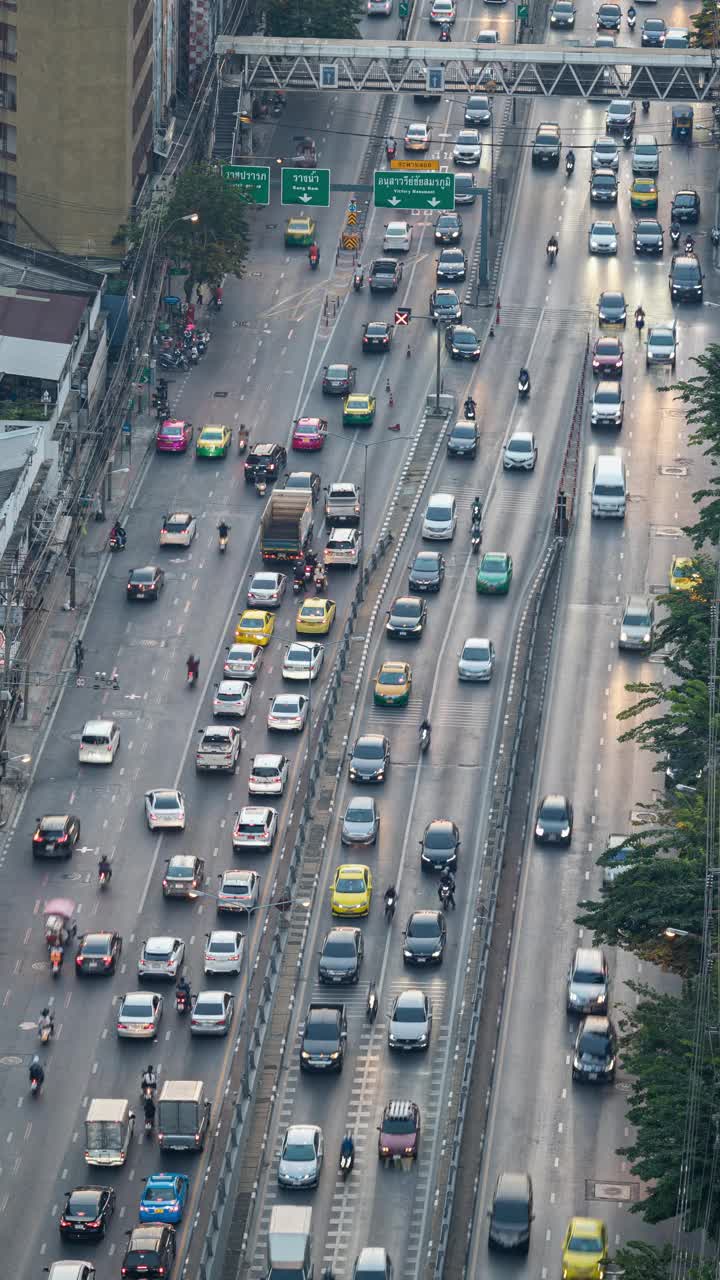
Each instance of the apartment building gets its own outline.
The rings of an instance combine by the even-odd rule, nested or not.
[[[120,225],[125,223],[152,169],[154,118],[154,0],[0,0],[0,236],[28,245],[81,257],[121,256],[123,248],[112,243]]]

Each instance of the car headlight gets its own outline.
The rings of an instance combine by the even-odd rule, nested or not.
[[[404,1152],[405,1155],[410,1155],[414,1154],[414,1147],[405,1147]]]
[[[442,953],[440,947],[432,952],[432,958],[438,958],[440,957]]]
[[[576,992],[569,992],[569,1002],[572,1004],[576,1004],[580,1003],[580,999]]]
[[[567,838],[570,834],[570,829],[569,825],[561,829],[561,838]]]
[[[535,829],[535,834],[540,837],[544,836],[544,827],[538,822]]]
[[[389,1045],[395,1045],[399,1043],[398,1039],[394,1034],[390,1033],[388,1039]]]
[[[573,1067],[577,1070],[583,1070],[582,1064],[580,1059],[579,1059],[576,1054],[573,1058]]]
[[[301,1052],[301,1058],[306,1061],[310,1059],[310,1055],[307,1051],[303,1050]]]
[[[404,947],[403,952],[404,957],[411,958],[412,956],[412,951]]]
[[[340,1055],[339,1051],[334,1051],[329,1054],[331,1060],[337,1060],[340,1056]]]
[[[621,631],[621,635],[620,638],[622,642],[626,642],[628,638],[627,634],[625,631]]]
[[[646,643],[650,643],[651,639],[651,634],[650,632],[646,632],[643,637],[643,642]]]

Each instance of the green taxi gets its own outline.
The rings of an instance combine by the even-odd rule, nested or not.
[[[509,553],[489,552],[483,555],[477,572],[476,589],[479,594],[507,594],[512,580],[513,566],[512,559]]]

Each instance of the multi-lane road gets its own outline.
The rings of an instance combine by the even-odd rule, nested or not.
[[[441,593],[429,601],[427,631],[417,646],[375,635],[368,672],[388,656],[408,658],[415,678],[409,708],[393,712],[375,709],[368,689],[352,730],[387,732],[393,752],[389,778],[377,794],[382,817],[379,845],[367,855],[377,890],[365,931],[364,979],[377,979],[382,1010],[372,1029],[364,1021],[365,982],[348,996],[348,1053],[342,1074],[328,1084],[300,1076],[296,1055],[283,1078],[274,1152],[287,1122],[322,1123],[328,1156],[314,1204],[315,1257],[346,1277],[363,1244],[384,1244],[402,1277],[419,1273],[424,1249],[459,984],[483,842],[493,750],[512,640],[526,590],[546,538],[587,335],[596,336],[596,300],[603,287],[624,288],[630,307],[642,302],[650,323],[669,317],[668,250],[660,261],[636,262],[632,251],[628,155],[620,158],[619,257],[605,261],[587,257],[589,148],[605,127],[600,105],[554,102],[536,105],[522,152],[517,197],[505,238],[501,322],[480,366],[449,366],[444,381],[462,399],[470,386],[478,402],[481,443],[476,462],[440,461],[429,488],[457,494],[459,523]],[[138,1097],[140,1070],[151,1059],[164,1077],[203,1077],[213,1099],[221,1090],[233,1041],[193,1041],[168,998],[156,1045],[116,1041],[117,999],[137,986],[135,963],[144,937],[172,932],[186,941],[192,987],[205,986],[200,958],[204,934],[216,924],[213,898],[168,904],[161,895],[163,861],[176,851],[205,857],[209,884],[232,863],[232,814],[245,801],[249,759],[261,750],[287,749],[296,770],[304,740],[280,747],[264,728],[268,697],[279,690],[283,643],[294,637],[294,600],[286,598],[244,723],[241,765],[234,780],[195,776],[193,752],[252,569],[260,567],[256,538],[261,502],[242,480],[242,460],[234,451],[224,464],[161,456],[150,461],[127,521],[129,549],[109,563],[84,637],[89,667],[120,670],[120,692],[72,687],[57,706],[20,821],[4,849],[3,952],[0,1197],[8,1272],[29,1277],[54,1260],[89,1252],[58,1242],[57,1216],[64,1189],[99,1178],[83,1165],[82,1122],[90,1097]],[[564,790],[575,800],[576,830],[569,853],[528,851],[478,1221],[475,1262],[485,1261],[482,1220],[499,1170],[526,1167],[534,1178],[537,1214],[529,1266],[546,1275],[558,1267],[561,1233],[570,1214],[586,1211],[606,1217],[612,1242],[629,1234],[624,1204],[591,1200],[594,1182],[628,1179],[614,1151],[626,1137],[622,1086],[579,1095],[569,1079],[570,1030],[564,1011],[563,979],[576,939],[575,902],[598,885],[595,859],[609,831],[626,831],[636,799],[647,798],[652,781],[647,760],[616,742],[615,713],[625,703],[624,682],[658,668],[617,654],[618,610],[626,592],[664,585],[673,548],[663,531],[686,522],[698,464],[688,451],[683,420],[656,390],[668,373],[649,373],[631,327],[625,335],[625,425],[620,439],[600,442],[586,423],[578,516],[565,576],[537,791]],[[286,440],[297,413],[327,413],[332,434],[313,462],[325,481],[361,478],[367,450],[366,540],[376,534],[408,444],[385,430],[399,419],[403,438],[417,429],[434,366],[434,335],[428,321],[412,321],[409,360],[400,341],[386,358],[361,356],[361,322],[391,316],[394,301],[424,313],[435,276],[431,217],[411,214],[416,236],[398,296],[345,295],[347,276],[333,267],[342,208],[317,215],[322,267],[311,276],[304,253],[284,250],[280,207],[256,213],[252,257],[246,281],[228,285],[210,349],[201,366],[173,384],[174,409],[194,422],[246,423],[254,439]],[[458,910],[450,915],[444,966],[420,977],[402,967],[401,930],[410,910],[436,904],[435,882],[420,871],[418,842],[428,821],[443,815],[459,824]],[[336,181],[354,181],[368,140],[374,101],[300,98],[259,145],[284,156],[296,131],[312,134]],[[77,983],[71,967],[51,986],[42,932],[42,902],[60,893],[75,899],[82,928],[116,928],[125,940],[121,967],[114,979]],[[715,220],[713,152],[670,145],[669,109],[654,104],[647,124],[661,142],[660,218],[667,230],[671,194],[683,186],[697,186],[703,200],[702,233]],[[109,1174],[121,1209],[105,1243],[94,1249],[100,1279],[118,1274],[126,1231],[135,1223],[142,1178],[169,1163],[138,1138],[125,1170]],[[429,1054],[395,1062],[387,1047],[387,1012],[396,993],[417,981],[429,990],[436,1019]],[[375,1130],[386,1099],[409,1096],[420,1104],[423,1129],[418,1165],[401,1173],[378,1165]],[[510,551],[516,570],[509,596],[491,601],[476,596],[468,533],[471,498],[486,495],[485,548]],[[348,359],[358,366],[357,390],[378,393],[377,423],[357,440],[340,426],[340,404],[319,394],[323,363]],[[591,524],[588,498],[593,458],[621,448],[629,467],[631,499],[624,524]],[[70,810],[82,817],[82,846],[68,867],[33,863],[29,842],[35,815]],[[335,820],[310,933],[297,1015],[317,991],[315,956],[329,921],[329,883],[344,856]],[[529,152],[535,122],[556,118],[578,158],[574,176],[531,171]],[[120,721],[120,756],[107,772],[77,764],[77,738],[84,721],[101,712]],[[143,793],[157,784],[183,788],[189,816],[185,834],[153,837],[143,823]],[[497,647],[497,668],[490,686],[459,686],[456,653],[469,635],[488,635]],[[58,1032],[46,1056],[46,1088],[31,1105],[26,1074],[38,1013],[52,995]],[[168,584],[158,604],[128,605],[123,592],[127,568],[155,560],[165,564]],[[540,454],[534,474],[502,473],[499,449],[511,426],[535,430]],[[681,377],[714,332],[711,309],[678,310]],[[200,533],[191,551],[166,553],[157,548],[162,515],[175,507],[196,513]],[[433,108],[434,154],[447,167],[463,108],[446,100]],[[269,1213],[278,1195],[271,1161],[248,1259],[251,1275],[260,1275]],[[340,616],[326,646],[326,672],[355,582],[352,574],[334,570],[329,587]],[[357,1167],[346,1185],[335,1178],[336,1154],[345,1128],[356,1133]],[[472,37],[495,13],[462,0],[456,34]],[[379,893],[392,880],[399,886],[399,908],[391,929],[383,921]],[[381,250],[383,217],[371,213],[362,257],[367,262]],[[98,895],[94,864],[101,849],[114,859],[111,890]],[[200,688],[186,690],[183,664],[190,649],[202,659]],[[430,754],[418,758],[417,725],[428,712],[434,725]],[[638,966],[612,956],[615,1000]],[[401,98],[393,127],[397,137],[423,109]],[[405,591],[407,561],[421,540],[416,526],[390,591]],[[228,555],[217,556],[215,529],[221,515],[233,525]],[[532,396],[518,404],[515,374],[522,363],[532,370]],[[468,252],[479,229],[479,206],[463,209]],[[543,247],[552,229],[560,236],[559,262],[548,270]],[[709,302],[714,294],[709,240],[700,234]],[[273,855],[254,860],[268,898]],[[685,9],[660,0],[656,11],[677,26]],[[576,39],[592,35],[592,11],[580,9]],[[343,776],[334,810],[340,816],[353,789]],[[343,298],[336,316],[323,311],[325,295]],[[262,922],[262,911],[248,932],[251,956]],[[246,974],[229,983],[242,1003]],[[305,469],[308,456],[290,455],[289,468]],[[679,459],[687,474],[662,474]],[[193,1173],[198,1161],[172,1161]]]

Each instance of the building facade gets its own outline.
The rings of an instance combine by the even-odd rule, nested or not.
[[[155,0],[0,0],[0,235],[17,243],[84,258],[122,256],[123,246],[112,243],[152,171],[154,120]]]

